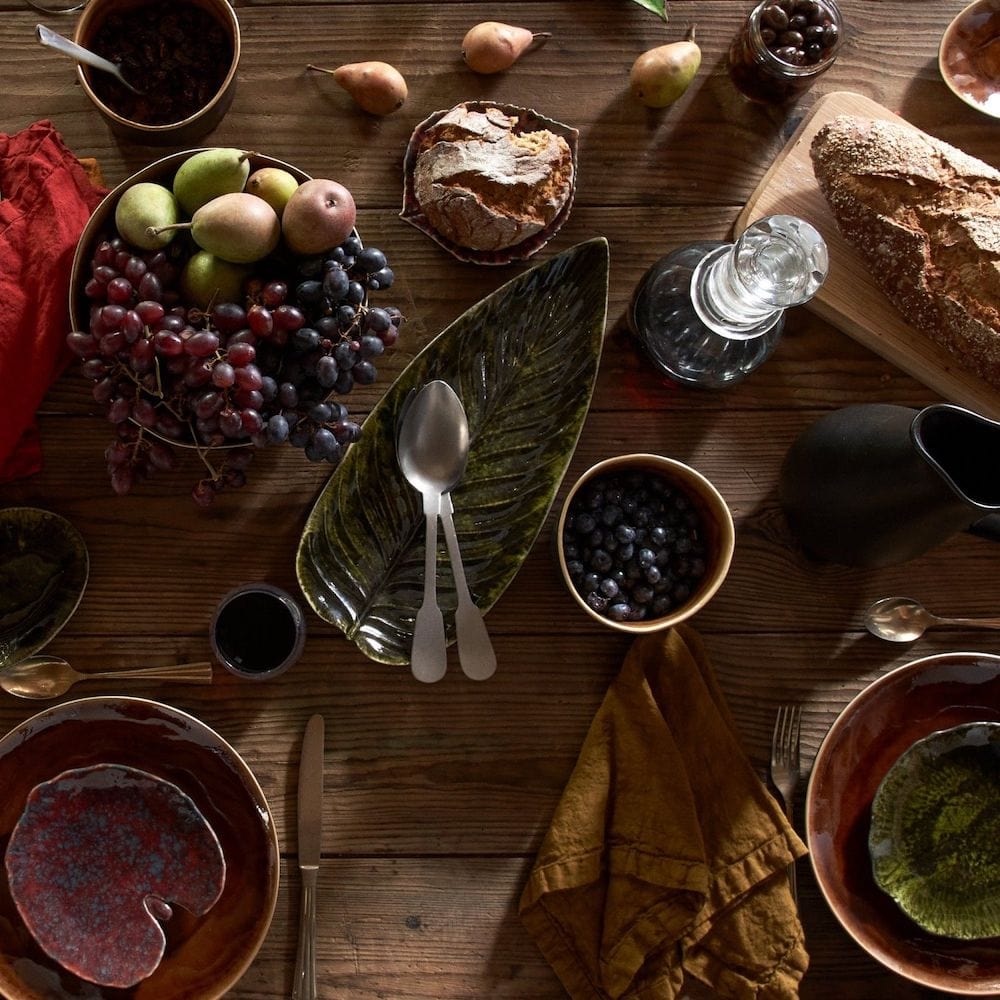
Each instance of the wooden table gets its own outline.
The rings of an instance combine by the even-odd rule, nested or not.
[[[944,614],[995,615],[1000,593],[995,547],[964,535],[903,566],[870,572],[812,563],[798,550],[775,497],[778,465],[795,436],[822,412],[874,400],[921,407],[938,397],[806,310],[793,311],[776,354],[742,385],[717,393],[678,388],[655,375],[623,331],[622,318],[633,287],[653,259],[682,242],[723,237],[804,110],[823,92],[848,89],[869,95],[922,128],[1000,165],[1000,129],[949,94],[935,70],[937,42],[962,0],[842,2],[850,37],[836,65],[796,106],[781,110],[751,106],[736,93],[726,73],[725,51],[750,3],[671,0],[669,25],[625,0],[310,3],[240,1],[243,53],[235,104],[207,143],[257,149],[348,184],[360,205],[359,226],[366,240],[387,250],[398,276],[393,298],[408,316],[404,335],[375,386],[354,392],[350,403],[363,414],[420,347],[469,306],[520,270],[461,265],[399,218],[402,152],[414,124],[435,110],[484,96],[532,107],[581,130],[580,180],[571,219],[543,255],[603,233],[611,245],[611,294],[606,345],[596,393],[566,484],[602,457],[633,451],[659,452],[693,464],[717,485],[732,507],[738,531],[733,569],[718,595],[696,619],[754,762],[763,774],[776,707],[785,700],[803,702],[805,764],[841,708],[873,678],[921,654],[956,649],[999,650],[990,634],[934,633],[909,648],[883,644],[862,631],[861,612],[877,596],[907,592]],[[282,887],[270,935],[232,997],[271,998],[289,994],[296,934],[295,791],[298,749],[307,717],[320,710],[327,720],[326,821],[320,891],[319,975],[324,997],[368,998],[558,998],[565,993],[515,915],[520,890],[590,722],[628,647],[628,640],[585,619],[565,592],[550,551],[555,509],[521,571],[487,619],[501,667],[485,685],[464,680],[452,648],[449,675],[437,686],[419,687],[404,670],[374,664],[312,614],[305,654],[296,668],[271,684],[245,684],[218,669],[212,688],[90,685],[89,693],[127,692],[168,701],[202,719],[235,745],[258,777],[273,810],[282,849]],[[111,495],[101,454],[110,434],[76,371],[67,372],[48,395],[40,419],[46,462],[43,473],[0,488],[0,503],[46,506],[77,524],[91,552],[91,579],[78,611],[49,649],[84,670],[206,658],[208,622],[218,597],[240,582],[263,579],[295,591],[294,553],[306,515],[329,473],[289,447],[260,455],[245,489],[224,494],[210,510],[197,509],[188,497],[194,466],[142,485],[124,500]],[[83,94],[67,61],[32,41],[38,19],[69,33],[74,17],[41,17],[17,0],[0,1],[0,129],[10,133],[49,117],[77,155],[97,157],[110,185],[168,151],[118,143]],[[931,997],[868,958],[837,925],[803,863],[799,886],[812,964],[801,993],[812,1000]],[[640,51],[680,37],[696,21],[704,63],[690,91],[671,110],[644,110],[627,93],[627,71]],[[384,120],[358,113],[331,78],[304,72],[306,63],[330,65],[382,58],[401,68],[411,87],[405,108]],[[551,41],[505,74],[480,78],[463,67],[458,50],[467,27],[489,18],[552,32]],[[0,731],[33,715],[39,706],[0,695]]]

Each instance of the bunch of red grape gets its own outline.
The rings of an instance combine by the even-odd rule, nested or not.
[[[90,303],[89,329],[70,332],[67,345],[81,360],[81,372],[93,382],[93,395],[117,431],[105,454],[114,492],[128,493],[137,480],[178,465],[173,443],[195,446],[207,470],[191,492],[198,505],[209,505],[223,488],[242,486],[256,447],[288,443],[303,448],[308,459],[337,465],[346,447],[361,434],[345,405],[334,398],[376,381],[376,359],[396,341],[403,318],[398,308],[369,305],[368,293],[392,286],[393,273],[383,252],[351,236],[325,255],[292,261],[268,260],[268,275],[249,279],[242,302],[219,302],[202,311],[181,302],[180,275],[187,252],[178,241],[159,251],[140,251],[115,235],[97,245],[84,293]]]

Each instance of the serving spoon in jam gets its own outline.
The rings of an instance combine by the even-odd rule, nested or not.
[[[37,40],[43,45],[68,56],[80,62],[113,75],[124,86],[137,96],[145,93],[131,84],[124,76],[118,65],[79,45],[41,24],[37,24],[35,31]]]

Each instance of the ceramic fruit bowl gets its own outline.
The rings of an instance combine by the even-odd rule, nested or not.
[[[877,882],[869,844],[873,826],[872,810],[877,791],[895,764],[917,743],[933,734],[972,724],[1000,723],[1000,656],[968,651],[928,656],[906,664],[879,677],[852,699],[838,716],[818,750],[810,776],[805,805],[805,828],[813,867],[820,890],[840,924],[868,954],[894,972],[929,989],[968,996],[994,996],[1000,993],[1000,953],[995,940],[966,940],[944,936],[919,926]]]
[[[953,93],[971,107],[994,118],[1000,118],[1000,0],[975,0],[957,15],[946,30],[939,47],[938,64],[942,79]]]
[[[430,237],[457,259],[478,264],[501,265],[529,258],[547,244],[569,218],[576,187],[578,130],[526,108],[489,101],[470,101],[432,114],[414,129],[403,159],[403,203],[400,217]],[[428,168],[426,157],[436,158],[435,168]],[[533,149],[532,156],[521,156],[524,147]],[[531,160],[531,170],[523,165]]]
[[[71,273],[69,347],[79,356],[81,372],[116,433],[105,454],[113,490],[125,494],[142,478],[177,466],[175,447],[195,449],[205,470],[191,494],[204,506],[222,489],[244,484],[248,462],[261,446],[289,443],[304,450],[308,459],[335,465],[361,432],[343,400],[355,387],[375,383],[382,354],[396,342],[403,315],[384,299],[395,277],[383,251],[363,245],[353,222],[355,210],[349,191],[336,212],[326,195],[337,182],[313,179],[291,164],[263,155],[221,147],[176,152],[150,164],[114,188],[94,211],[78,242]],[[205,178],[205,163],[224,162],[223,179],[245,186],[200,203],[191,193],[191,176]],[[290,200],[280,216],[253,187],[264,169],[279,176]],[[292,235],[303,229],[337,244],[314,254],[292,252]],[[263,219],[263,229],[250,227],[247,218]],[[216,221],[197,229],[207,214]],[[288,223],[294,205],[297,230]]]
[[[79,63],[77,72],[82,88],[115,132],[133,142],[155,145],[185,146],[218,126],[234,98],[241,47],[240,30],[236,14],[228,0],[89,0],[80,16],[74,36],[75,42],[119,65],[126,80],[143,93],[136,95],[108,74]],[[165,38],[183,39],[164,55],[161,41]]]
[[[558,558],[563,578],[572,597],[587,615],[603,625],[632,634],[643,634],[669,628],[697,613],[714,595],[727,575],[735,545],[735,529],[729,508],[715,487],[696,470],[676,460],[652,454],[629,454],[611,458],[594,465],[576,482],[565,499],[556,530]]]

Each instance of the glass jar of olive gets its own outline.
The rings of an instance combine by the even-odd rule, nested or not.
[[[791,101],[811,86],[816,79],[832,65],[842,39],[843,19],[835,0],[761,0],[749,14],[744,25],[730,47],[729,68],[731,78],[739,91],[747,98],[758,103],[779,104]]]

